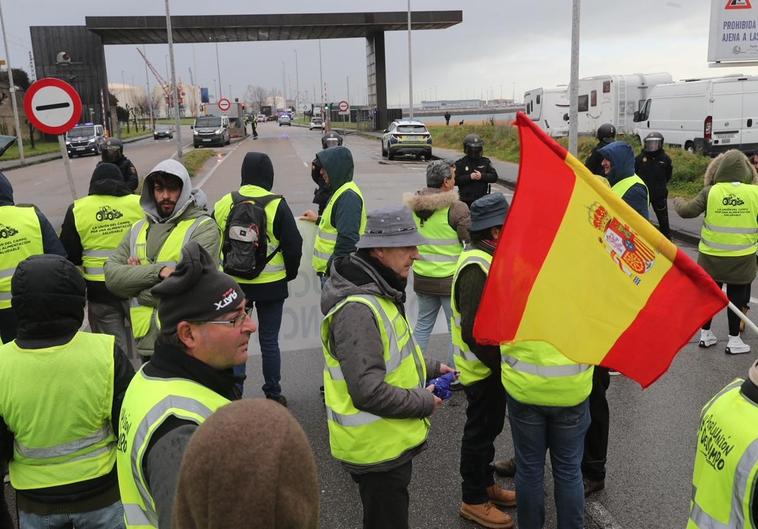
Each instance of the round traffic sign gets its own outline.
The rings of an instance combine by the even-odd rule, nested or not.
[[[346,112],[349,110],[350,106],[348,102],[344,100],[343,100],[339,102],[338,106],[338,110],[341,112]]]
[[[225,112],[229,110],[231,107],[231,101],[226,98],[222,98],[218,101],[217,105],[220,110]]]
[[[62,134],[74,127],[80,118],[82,110],[82,104],[79,94],[71,85],[60,79],[54,78],[43,78],[33,83],[26,92],[24,99],[24,107],[27,118],[39,130],[48,134]]]

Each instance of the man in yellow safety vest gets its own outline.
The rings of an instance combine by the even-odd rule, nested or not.
[[[403,307],[405,286],[413,261],[418,258],[417,246],[426,242],[418,233],[410,212],[404,208],[372,211],[368,216],[366,231],[359,241],[357,253],[335,260],[330,277],[323,287],[321,306],[325,316],[320,331],[325,362],[324,382],[328,429],[332,456],[344,464],[358,485],[363,506],[363,529],[408,529],[408,487],[411,477],[412,459],[425,448],[429,427],[429,417],[443,402],[432,393],[434,386],[427,386],[426,381],[452,369],[435,361],[426,360],[413,338]]]
[[[104,264],[121,242],[134,223],[145,216],[139,203],[139,196],[132,193],[123,180],[121,172],[115,164],[101,163],[96,166],[91,178],[88,196],[79,199],[69,206],[62,224],[60,238],[70,261],[81,267],[87,286],[87,305],[88,321],[92,332],[114,335],[117,343],[124,351],[128,351],[131,337],[127,335],[126,320],[128,316],[128,305],[125,299],[114,295],[105,286]]]
[[[174,272],[150,291],[160,300],[158,310],[161,328],[151,360],[143,365],[127,389],[121,412],[117,456],[119,486],[127,528],[170,528],[173,503],[183,455],[192,434],[216,409],[239,398],[238,377],[233,374],[232,367],[247,362],[249,337],[257,328],[250,318],[243,290],[230,276],[218,271],[216,261],[194,240],[183,247],[181,259]]]
[[[12,281],[12,303],[18,319],[18,334],[15,340],[0,347],[0,463],[9,462],[11,484],[17,493],[20,528],[48,527],[58,529],[69,526],[103,529],[123,528],[123,515],[117,483],[116,458],[116,441],[119,413],[126,389],[135,372],[113,336],[79,331],[84,318],[85,296],[85,281],[78,269],[61,255],[38,255],[27,258],[19,264]]]
[[[219,254],[220,232],[217,224],[209,215],[206,209],[206,196],[201,190],[193,189],[188,172],[180,162],[169,158],[157,164],[145,179],[140,200],[145,217],[133,225],[111,257],[105,263],[105,280],[107,289],[118,296],[130,299],[130,313],[132,333],[137,343],[137,350],[143,361],[147,361],[152,354],[159,327],[156,310],[157,302],[150,292],[151,288],[170,276],[179,260],[182,248],[190,241],[197,241],[215,260]]]

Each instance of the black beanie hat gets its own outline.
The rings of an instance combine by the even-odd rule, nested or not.
[[[182,256],[173,274],[151,289],[151,293],[159,299],[158,316],[161,326],[161,332],[165,335],[175,334],[178,323],[182,321],[207,321],[215,319],[224,314],[235,311],[245,300],[244,292],[231,276],[219,271],[214,261],[207,251],[195,241],[190,241],[182,250]]]
[[[11,281],[11,303],[18,321],[18,337],[24,339],[61,337],[77,331],[82,324],[86,297],[86,284],[81,273],[70,261],[60,255],[48,254],[28,257],[18,265]]]

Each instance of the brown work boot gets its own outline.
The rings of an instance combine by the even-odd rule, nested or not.
[[[501,511],[490,502],[480,504],[472,504],[462,503],[459,512],[460,516],[464,518],[472,521],[484,527],[494,529],[511,529],[514,525],[512,518],[508,514]]]
[[[506,507],[512,507],[516,506],[516,491],[505,489],[496,483],[486,488],[486,491],[491,502],[496,505]]]

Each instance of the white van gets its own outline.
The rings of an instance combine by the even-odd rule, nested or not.
[[[555,88],[538,88],[530,90],[524,93],[525,110],[528,117],[550,136],[556,138],[568,135],[568,114],[569,108],[567,90],[565,86]]]
[[[651,92],[650,97],[635,117],[637,124],[635,132],[642,140],[649,132],[655,131],[663,134],[665,143],[682,147],[688,150],[714,155],[732,148],[748,151],[758,149],[758,76],[733,75],[725,77],[686,80],[674,83],[657,85]]]
[[[606,122],[614,125],[620,134],[633,134],[635,129],[634,115],[641,107],[650,95],[650,90],[657,85],[664,83],[670,83],[674,80],[668,72],[658,73],[639,73],[616,75],[601,75],[579,79],[578,100],[578,130],[580,134],[594,134],[598,127]]]

